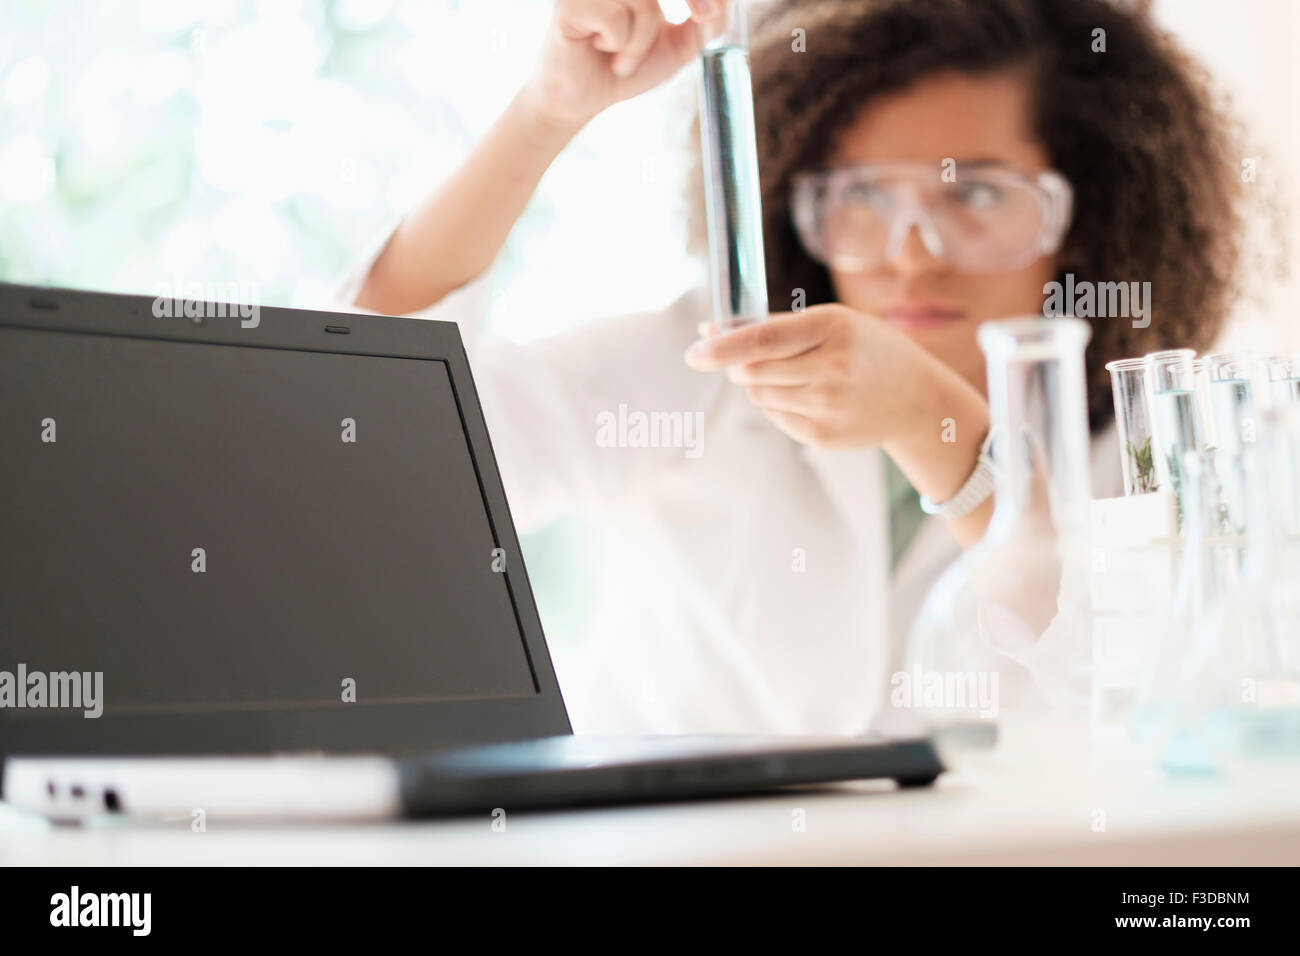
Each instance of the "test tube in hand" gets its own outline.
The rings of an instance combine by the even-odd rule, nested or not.
[[[702,82],[700,101],[700,123],[710,265],[715,323],[721,330],[766,319],[768,310],[757,152],[745,11],[742,0],[729,0],[722,32],[708,38],[701,54]]]

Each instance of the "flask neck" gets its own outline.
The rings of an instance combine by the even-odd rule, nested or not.
[[[1002,320],[983,324],[979,331],[980,344],[986,355],[993,455],[998,471],[994,523],[1017,521],[1032,507],[1041,504],[1056,526],[1086,527],[1091,496],[1085,377],[1083,353],[1091,331],[1085,322],[1072,318]]]

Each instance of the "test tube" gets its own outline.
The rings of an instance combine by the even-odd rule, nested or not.
[[[1272,407],[1281,409],[1300,404],[1300,352],[1287,355],[1275,355],[1265,359]]]
[[[1273,397],[1271,405],[1264,412],[1272,438],[1272,472],[1273,488],[1278,500],[1268,502],[1278,516],[1284,533],[1292,538],[1292,547],[1300,538],[1300,354],[1290,356],[1272,356],[1266,362],[1270,387]]]
[[[1279,499],[1269,504],[1275,511],[1284,533],[1293,538],[1300,538],[1300,353],[1269,355],[1263,362],[1267,380],[1267,399],[1261,399],[1261,412],[1267,416],[1273,433],[1273,483]]]
[[[1144,360],[1139,357],[1108,362],[1106,366],[1111,375],[1118,437],[1120,445],[1125,496],[1149,493],[1159,489],[1159,481],[1154,463],[1154,441]]]
[[[725,25],[719,34],[707,39],[701,57],[700,125],[710,266],[715,323],[723,329],[768,318],[768,308],[757,150],[745,9],[742,0],[728,0]]]
[[[1177,501],[1180,524],[1183,513],[1181,466],[1187,453],[1204,449],[1196,406],[1193,362],[1196,354],[1193,349],[1175,349],[1154,352],[1144,356],[1144,361],[1153,416],[1155,465],[1160,484],[1169,488]]]
[[[1201,438],[1206,448],[1212,449],[1216,446],[1215,425],[1211,385],[1212,379],[1210,363],[1207,358],[1197,357],[1193,362],[1194,387],[1198,420],[1201,430]]]
[[[1216,441],[1214,464],[1219,480],[1224,516],[1235,533],[1244,533],[1247,526],[1247,503],[1248,485],[1244,457],[1245,447],[1255,441],[1258,427],[1254,390],[1258,364],[1251,355],[1241,352],[1223,352],[1207,356],[1205,361],[1209,368],[1211,404]]]
[[[1256,428],[1253,388],[1256,363],[1249,354],[1241,352],[1223,352],[1206,356],[1205,361],[1209,368],[1211,405],[1217,448],[1229,454],[1239,453],[1243,442],[1251,442]]]

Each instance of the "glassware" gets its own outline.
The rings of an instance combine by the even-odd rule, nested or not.
[[[1264,362],[1268,381],[1269,402],[1260,402],[1263,417],[1267,419],[1273,440],[1270,472],[1273,515],[1281,532],[1293,548],[1300,540],[1300,353],[1286,357],[1271,357]]]
[[[1215,423],[1212,399],[1211,380],[1211,368],[1209,360],[1204,357],[1198,357],[1193,360],[1193,373],[1197,418],[1200,425],[1203,447],[1212,448],[1216,446]]]
[[[1300,352],[1287,355],[1270,356],[1265,361],[1270,390],[1270,404],[1277,406],[1300,404]]]
[[[996,482],[994,511],[985,535],[941,576],[925,599],[907,640],[905,679],[913,694],[893,694],[892,704],[917,708],[922,724],[933,729],[1031,714],[1086,721],[1090,698],[1091,627],[1088,579],[1089,455],[1083,351],[1091,331],[1086,322],[1073,318],[988,321],[979,327],[978,341],[986,356]]]
[[[1264,414],[1271,440],[1269,477],[1271,481],[1269,492],[1272,509],[1271,513],[1289,558],[1293,560],[1300,551],[1300,403],[1268,409]]]
[[[1117,432],[1120,444],[1125,496],[1155,492],[1160,486],[1155,466],[1152,421],[1144,359],[1124,359],[1109,362],[1105,368],[1111,373]]]
[[[1254,441],[1243,442],[1238,456],[1245,482],[1246,521],[1243,534],[1218,531],[1213,471],[1204,455],[1188,452],[1183,465],[1186,508],[1178,583],[1154,652],[1144,667],[1134,725],[1136,740],[1155,751],[1163,768],[1181,772],[1229,772],[1259,757],[1300,755],[1300,588],[1300,550],[1278,513],[1295,513],[1300,497],[1292,462],[1300,445],[1300,409],[1293,406],[1262,411]]]
[[[1202,449],[1204,445],[1196,412],[1195,388],[1193,362],[1195,354],[1191,348],[1152,352],[1144,357],[1154,424],[1156,469],[1161,487],[1168,487],[1174,495],[1180,523],[1185,510],[1181,490],[1180,467],[1186,453]]]
[[[1244,446],[1242,458],[1247,486],[1248,519],[1240,574],[1217,607],[1213,625],[1221,639],[1203,676],[1204,695],[1214,707],[1221,759],[1300,753],[1300,579],[1296,540],[1278,514],[1294,514],[1298,503],[1293,461],[1300,443],[1300,408],[1289,405],[1262,412],[1256,439]]]
[[[1205,359],[1210,375],[1210,401],[1216,438],[1214,460],[1221,491],[1222,520],[1227,528],[1238,534],[1244,534],[1246,526],[1246,486],[1243,457],[1245,446],[1254,442],[1258,428],[1254,388],[1257,362],[1250,356],[1242,351],[1211,354]]]
[[[1202,773],[1215,771],[1217,764],[1214,731],[1208,720],[1213,704],[1207,697],[1205,677],[1217,640],[1216,602],[1221,598],[1227,558],[1217,535],[1218,517],[1216,482],[1209,457],[1203,449],[1187,448],[1178,464],[1184,510],[1176,585],[1152,641],[1148,642],[1133,709],[1133,739],[1168,771]]]
[[[721,329],[766,319],[768,310],[760,188],[746,18],[743,0],[729,0],[723,32],[707,41],[701,55],[700,123],[710,265],[715,321]]]
[[[1243,444],[1253,441],[1256,428],[1253,383],[1255,376],[1255,362],[1249,354],[1240,352],[1227,352],[1208,355],[1205,360],[1210,370],[1210,390],[1216,447],[1239,453]]]

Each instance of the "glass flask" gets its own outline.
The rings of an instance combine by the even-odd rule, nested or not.
[[[1091,635],[1088,553],[1090,481],[1084,350],[1092,330],[1082,320],[1064,317],[1001,320],[981,324],[977,337],[986,357],[993,458],[996,476],[994,511],[985,535],[935,582],[910,630],[905,655],[906,677],[912,695],[891,695],[892,705],[914,707],[920,725],[934,731],[1035,715],[1087,719],[1090,693]]]
[[[1145,643],[1145,654],[1133,707],[1133,739],[1167,770],[1182,772],[1213,772],[1219,747],[1213,745],[1205,677],[1217,641],[1216,622],[1229,568],[1235,568],[1236,560],[1230,545],[1219,534],[1218,483],[1207,451],[1191,447],[1183,452],[1177,468],[1181,484],[1183,513],[1175,587],[1156,616],[1154,639]]]
[[[1215,474],[1204,455],[1188,453],[1184,462],[1187,514],[1183,531],[1178,586],[1164,615],[1154,652],[1144,666],[1134,724],[1135,739],[1150,750],[1165,769],[1181,772],[1230,772],[1238,762],[1279,755],[1300,756],[1300,588],[1300,559],[1296,537],[1278,515],[1295,512],[1300,494],[1293,463],[1300,444],[1300,409],[1285,407],[1260,410],[1256,436],[1242,445],[1239,457],[1245,482],[1246,520],[1242,534],[1219,524]]]
[[[1112,361],[1105,366],[1112,378],[1117,433],[1120,444],[1125,496],[1148,493],[1159,489],[1159,480],[1155,471],[1153,429],[1144,360],[1139,358]]]
[[[1218,598],[1210,610],[1207,634],[1212,641],[1204,667],[1197,674],[1196,690],[1200,704],[1208,711],[1207,743],[1220,767],[1238,758],[1300,754],[1300,594],[1296,539],[1279,516],[1296,511],[1296,492],[1293,464],[1300,439],[1300,410],[1292,405],[1261,411],[1254,440],[1244,444],[1241,455],[1247,506],[1240,569],[1227,568]]]

